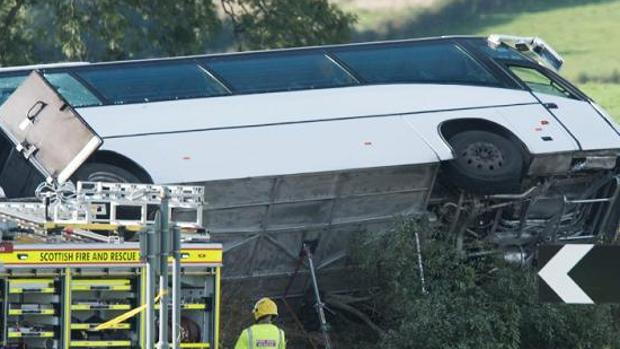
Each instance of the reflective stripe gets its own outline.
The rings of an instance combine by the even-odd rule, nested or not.
[[[272,324],[256,324],[245,329],[247,337],[247,349],[285,349],[286,346],[285,341],[285,336],[284,331]]]
[[[247,329],[248,333],[248,349],[253,349],[254,345],[253,344],[253,336],[252,327],[250,327]]]

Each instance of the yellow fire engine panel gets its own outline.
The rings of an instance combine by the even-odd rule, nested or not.
[[[131,305],[127,304],[85,304],[79,303],[81,304],[75,304],[71,305],[71,311],[80,311],[101,310],[127,310],[131,309]]]
[[[71,347],[84,347],[88,348],[95,347],[127,347],[131,346],[131,341],[115,340],[107,340],[105,341],[71,341],[70,344]]]
[[[8,334],[8,338],[22,338],[26,337],[39,338],[49,338],[54,337],[54,332],[48,331],[31,331],[23,332],[19,330],[9,330]]]
[[[51,346],[56,349],[85,348],[144,348],[145,338],[146,312],[142,310],[103,329],[97,328],[128,313],[145,307],[147,290],[146,265],[141,259],[139,243],[126,242],[117,244],[110,243],[68,244],[25,244],[5,245],[0,252],[0,348],[9,347],[47,348]],[[220,280],[222,261],[222,245],[209,243],[197,243],[182,245],[182,257],[181,314],[183,326],[188,326],[182,332],[188,335],[182,339],[181,348],[217,348],[219,329]]]
[[[15,245],[11,252],[0,253],[0,264],[7,266],[15,265],[26,266],[44,265],[49,266],[94,265],[133,265],[141,263],[139,247],[135,244],[125,244],[117,246],[106,244],[104,248],[85,248],[78,245],[57,246],[43,245]],[[221,248],[206,247],[196,243],[196,247],[184,247],[181,254],[183,264],[222,264],[222,252]],[[135,245],[130,247],[126,245]]]
[[[56,292],[53,279],[12,279],[9,284],[9,294],[37,293],[48,293],[48,294]]]

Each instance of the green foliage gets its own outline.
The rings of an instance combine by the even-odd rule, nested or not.
[[[620,84],[602,83],[586,83],[579,86],[585,93],[594,98],[596,102],[605,107],[609,114],[618,121],[620,121]]]
[[[326,0],[222,0],[223,7],[233,23],[235,35],[239,48],[247,48],[254,49],[267,47],[276,48],[291,46],[304,46],[328,43],[338,43],[348,41],[350,36],[351,25],[355,19],[352,15],[345,13]]]
[[[134,58],[162,55],[169,56],[203,52],[206,41],[217,33],[220,23],[214,4],[210,1],[192,0],[167,1],[163,0],[100,0],[96,1],[82,0],[56,0],[45,2],[30,0],[14,0],[0,3],[0,66],[41,63],[58,60],[108,60]]]
[[[14,62],[21,64],[31,58],[30,54],[33,49],[31,32],[25,26],[27,15],[25,8],[30,4],[30,0],[9,0],[0,2],[0,66],[5,62]],[[15,48],[21,48],[16,50]]]
[[[353,252],[353,259],[361,264],[364,275],[370,275],[377,289],[373,295],[374,308],[380,310],[376,316],[377,324],[388,331],[377,343],[383,348],[452,348],[466,349],[490,348],[523,349],[564,348],[620,348],[620,332],[614,320],[611,306],[582,306],[540,305],[537,300],[536,276],[532,271],[513,268],[492,255],[465,260],[456,252],[454,239],[423,221],[410,221],[383,235],[365,235],[356,246],[362,246]],[[424,273],[428,293],[423,293],[417,259],[415,232],[421,235]]]
[[[203,0],[53,0],[45,2],[30,0],[9,0],[0,2],[0,66],[41,63],[53,61],[78,60],[94,61],[199,54],[206,52],[222,35],[222,30],[231,27],[225,23],[232,22],[236,41],[232,43],[239,48],[264,48],[341,42],[348,40],[353,17],[341,11],[326,0]],[[230,45],[219,48],[227,49]]]
[[[191,54],[203,51],[205,42],[215,35],[220,27],[214,4],[210,1],[192,0],[167,1],[163,0],[126,0],[122,1],[104,0],[97,1],[79,0],[59,0],[54,4],[48,5],[55,18],[61,23],[59,40],[62,44],[64,56],[69,59],[121,59],[142,57],[151,54],[170,56]],[[72,53],[81,51],[64,49],[74,41],[77,47],[87,44],[90,49],[86,55],[72,56]]]
[[[88,17],[82,15],[80,9],[76,8],[76,4],[75,1],[61,1],[56,4],[58,14],[59,14],[57,22],[59,25],[58,32],[61,45],[61,51],[68,60],[84,60],[86,57],[86,47],[81,38],[81,31],[80,29],[83,25],[82,20]]]

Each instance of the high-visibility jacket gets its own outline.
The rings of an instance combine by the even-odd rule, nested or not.
[[[255,324],[242,332],[235,345],[235,349],[285,349],[286,345],[284,331],[272,324]]]

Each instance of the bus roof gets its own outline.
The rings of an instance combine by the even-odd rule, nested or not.
[[[81,62],[8,68],[0,71],[0,103],[10,95],[24,76],[34,69],[41,70],[47,78],[74,107],[123,104],[256,93],[263,93],[376,84],[409,83],[459,84],[497,87],[516,87],[498,71],[480,57],[485,55],[467,48],[467,43],[476,42],[478,46],[486,44],[486,38],[466,36],[442,37],[281,49],[273,50],[214,54],[138,60],[94,63]]]
[[[87,65],[91,62],[83,62],[79,61],[77,62],[63,62],[40,64],[28,65],[5,67],[0,67],[0,73],[6,72],[27,71],[46,69],[71,67]]]

